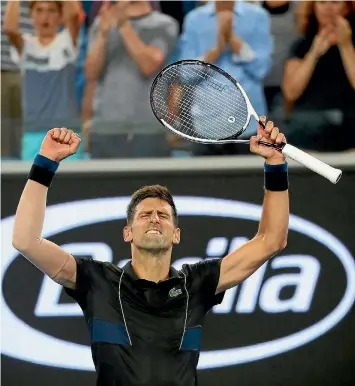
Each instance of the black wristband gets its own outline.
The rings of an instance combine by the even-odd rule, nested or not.
[[[44,156],[40,154],[37,154],[29,174],[28,179],[35,181],[45,186],[50,187],[54,176],[59,165],[59,162],[55,161]]]
[[[40,167],[34,164],[33,164],[29,173],[28,178],[29,179],[37,182],[45,186],[50,187],[51,185],[52,180],[55,174],[49,170],[45,168]]]
[[[265,164],[264,169],[264,189],[271,191],[284,191],[288,190],[288,167],[287,163],[277,165],[269,165]]]

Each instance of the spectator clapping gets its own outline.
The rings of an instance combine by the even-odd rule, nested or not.
[[[283,84],[284,94],[287,100],[292,101],[293,109],[287,134],[290,141],[301,147],[314,150],[333,151],[355,147],[353,122],[355,101],[355,34],[351,32],[354,27],[354,13],[351,7],[351,2],[339,1],[341,2],[310,2],[302,4],[299,14],[298,25],[299,31],[304,34],[295,41],[291,49],[290,55],[286,63]],[[336,130],[337,136],[333,135]]]

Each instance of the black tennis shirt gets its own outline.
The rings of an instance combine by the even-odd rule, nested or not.
[[[137,278],[129,261],[122,269],[110,263],[103,263],[87,258],[76,258],[77,266],[76,290],[66,289],[67,293],[76,300],[82,309],[89,328],[93,361],[95,365],[97,376],[97,386],[197,386],[197,370],[202,334],[202,327],[205,315],[215,305],[221,303],[224,293],[215,294],[219,279],[221,259],[214,259],[190,265],[185,265],[179,271],[171,267],[168,280],[156,283]]]

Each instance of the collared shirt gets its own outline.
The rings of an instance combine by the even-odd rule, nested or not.
[[[236,0],[234,8],[233,32],[244,42],[240,54],[233,54],[229,46],[214,64],[221,68],[232,76],[239,82],[246,92],[255,110],[259,116],[267,114],[263,85],[263,79],[271,68],[272,40],[269,17],[267,12],[259,6]],[[180,59],[194,59],[200,57],[217,45],[218,23],[214,3],[209,3],[192,11],[186,16],[180,43]],[[255,134],[256,124],[251,123],[243,136],[249,136]],[[214,112],[211,116],[218,116]]]
[[[83,311],[90,333],[92,354],[97,374],[97,386],[197,386],[196,370],[199,357],[202,334],[202,327],[206,313],[215,305],[221,303],[224,293],[215,294],[219,279],[221,259],[213,259],[191,265],[184,265],[180,271],[170,268],[169,279],[157,283],[137,278],[129,261],[122,269],[110,263],[104,263],[85,258],[76,258],[77,264],[76,290],[66,289],[66,292],[77,301]]]

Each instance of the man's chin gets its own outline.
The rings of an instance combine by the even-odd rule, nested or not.
[[[154,242],[152,239],[151,241],[143,243],[142,244],[138,249],[142,250],[142,251],[154,254],[157,254],[165,252],[170,248],[168,246],[159,242]]]

